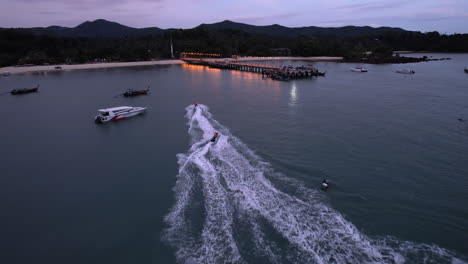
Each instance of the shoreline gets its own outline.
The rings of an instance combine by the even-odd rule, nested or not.
[[[274,57],[242,57],[235,59],[237,58],[205,58],[202,60],[213,61],[225,60],[242,61],[267,61],[286,60],[293,60],[314,61],[340,61],[344,58],[342,57],[318,56],[314,57],[290,57],[292,56],[285,57],[278,56]]]
[[[49,71],[57,72],[73,70],[101,69],[110,68],[132,67],[162,65],[169,65],[184,64],[185,62],[178,59],[172,60],[147,61],[131,62],[120,62],[98,63],[76,64],[69,64],[40,65],[21,67],[9,66],[0,68],[0,75],[6,72],[12,74],[19,74],[39,72],[51,72]],[[328,57],[323,56],[319,57],[246,57],[238,58],[237,61],[261,61],[284,60],[294,60],[317,61],[339,61],[343,59],[342,57]],[[204,59],[207,60],[217,60],[234,59],[232,58],[218,58],[214,59]],[[54,66],[59,66],[63,69],[55,69]]]
[[[7,71],[12,74],[18,74],[38,72],[46,72],[53,71],[58,72],[72,70],[102,69],[107,68],[137,67],[140,66],[166,65],[177,64],[183,64],[184,62],[180,60],[161,60],[157,61],[150,61],[128,62],[121,62],[99,63],[74,64],[40,65],[21,67],[17,67],[13,66],[5,67],[0,68],[0,75]],[[59,66],[63,69],[55,69],[54,66]]]

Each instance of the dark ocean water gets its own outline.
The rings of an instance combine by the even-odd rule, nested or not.
[[[2,118],[0,129],[0,243],[2,263],[176,263],[309,263],[464,263],[468,255],[468,76],[462,69],[468,66],[468,54],[434,54],[435,57],[452,57],[453,60],[401,65],[365,65],[369,73],[351,73],[348,68],[361,65],[327,62],[313,63],[318,69],[327,71],[327,77],[287,82],[262,80],[261,75],[184,65],[118,69],[54,72],[0,77],[0,93],[16,88],[40,85],[40,92],[21,96],[0,95],[0,111]],[[121,105],[148,106],[147,114],[116,122],[97,125],[92,121],[97,109]],[[151,85],[150,95],[131,98],[113,97],[129,88],[141,89]],[[328,192],[320,192],[320,183],[325,178],[332,180],[332,186]],[[215,129],[222,135],[216,144],[205,143]],[[404,75],[391,72],[403,68],[415,69],[416,75]],[[311,62],[269,62],[276,65],[307,64]],[[195,100],[202,104],[198,109],[188,106]]]

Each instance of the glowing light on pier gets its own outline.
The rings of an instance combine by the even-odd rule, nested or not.
[[[196,58],[205,57],[221,57],[221,54],[215,53],[208,53],[190,52],[182,52],[181,54],[180,52],[180,57],[183,58],[198,57]]]

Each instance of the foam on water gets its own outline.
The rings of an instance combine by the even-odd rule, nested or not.
[[[191,146],[186,154],[178,154],[179,170],[175,187],[176,203],[165,219],[167,227],[162,238],[175,248],[178,262],[183,263],[355,263],[467,263],[454,253],[436,246],[402,241],[390,237],[380,238],[371,238],[362,233],[339,213],[324,203],[320,192],[306,188],[299,182],[273,171],[269,165],[258,157],[244,144],[214,119],[206,106],[200,105],[196,107],[190,106],[186,108]],[[216,144],[209,141],[214,131],[220,132],[220,136]],[[294,190],[293,194],[285,190],[285,186]]]

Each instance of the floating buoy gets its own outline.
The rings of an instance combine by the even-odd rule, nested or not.
[[[330,182],[329,180],[325,179],[324,179],[322,183],[321,188],[323,190],[327,190],[329,188]]]

